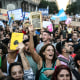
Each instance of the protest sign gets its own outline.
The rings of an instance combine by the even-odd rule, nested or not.
[[[43,21],[43,26],[44,28],[48,28],[48,29],[51,33],[53,31],[53,27],[51,22],[49,21]]]
[[[11,10],[7,12],[8,14],[9,20],[11,17],[14,21],[17,20],[23,20],[23,18],[22,9],[17,9],[15,10]]]
[[[0,20],[0,24],[3,28],[4,27],[4,23],[1,21]]]
[[[25,12],[24,15],[24,19],[26,19],[30,18],[30,12]]]
[[[41,29],[42,27],[42,17],[41,12],[31,12],[30,17],[31,21],[31,25],[32,24],[34,29]]]
[[[9,10],[4,9],[0,9],[0,19],[4,20],[8,20],[8,18],[7,11]]]
[[[57,17],[55,20],[55,23],[53,24],[59,24],[60,18]]]
[[[71,20],[71,25],[74,26],[80,26],[80,22],[72,21]]]
[[[10,48],[11,50],[15,50],[19,43],[23,41],[23,33],[12,33],[11,40]]]
[[[42,12],[42,15],[44,15],[48,16],[49,12],[49,9],[42,8],[38,8],[40,9],[38,10]]]
[[[72,32],[72,28],[67,28],[67,31],[70,35]]]
[[[67,21],[66,19],[65,24],[70,24],[71,22],[71,18],[67,18]]]

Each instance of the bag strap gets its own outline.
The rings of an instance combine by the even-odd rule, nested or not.
[[[60,57],[58,57],[59,60],[64,62],[68,64],[69,64],[69,61],[67,59]]]

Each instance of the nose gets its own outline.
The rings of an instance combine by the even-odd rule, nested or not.
[[[19,78],[20,77],[19,73],[16,73],[16,77]]]
[[[63,80],[67,80],[67,77],[65,75]]]

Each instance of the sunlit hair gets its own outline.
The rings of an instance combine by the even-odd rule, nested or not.
[[[69,67],[68,67],[64,65],[59,65],[61,66],[57,66],[52,76],[52,79],[50,80],[59,80],[57,78],[59,74],[61,71],[62,70],[67,70],[69,72],[70,76],[70,80],[72,80],[72,75],[70,70]]]
[[[51,44],[46,44],[48,45],[44,45],[41,49],[39,54],[42,58],[45,63],[45,55],[44,57],[43,52],[45,52],[45,51],[48,46],[52,46],[54,50],[54,56],[52,60],[53,65],[54,64],[57,58],[56,52],[54,46]]]

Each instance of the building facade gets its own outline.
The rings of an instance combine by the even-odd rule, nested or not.
[[[40,2],[40,0],[0,0],[0,8],[6,9],[9,10],[17,9],[22,8],[24,12],[25,11],[35,11],[36,10],[36,6],[38,6]]]
[[[56,2],[56,0],[45,0],[51,2]]]

